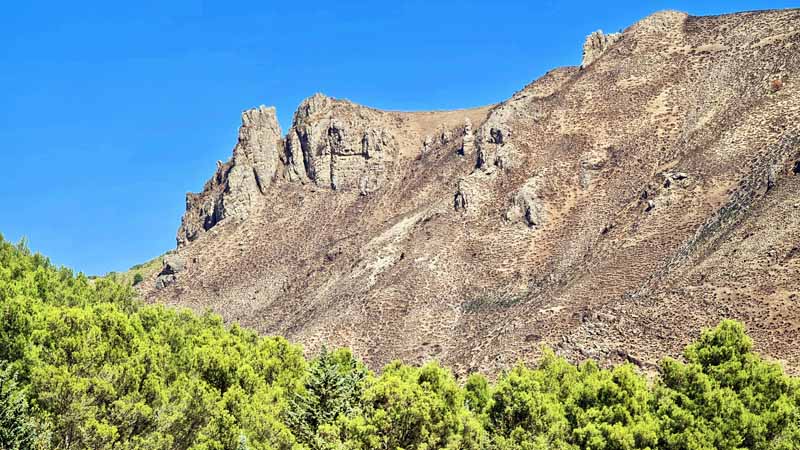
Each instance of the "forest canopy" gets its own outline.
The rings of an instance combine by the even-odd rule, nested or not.
[[[394,361],[375,374],[345,349],[326,351],[307,361],[301,348],[280,337],[262,337],[235,325],[227,327],[218,316],[141,304],[130,286],[110,279],[94,279],[57,267],[22,244],[13,245],[0,237],[0,449],[418,449],[800,449],[800,382],[757,354],[741,323],[725,320],[686,348],[681,359],[663,358],[657,377],[647,377],[628,364],[604,370],[591,360],[576,366],[546,350],[537,364],[511,367],[493,382],[477,372],[462,382],[434,361],[419,368]]]

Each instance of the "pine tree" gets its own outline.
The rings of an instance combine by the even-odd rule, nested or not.
[[[366,368],[354,359],[348,350],[329,352],[324,346],[320,355],[310,365],[304,391],[295,395],[290,404],[286,420],[298,440],[316,449],[323,448],[324,444],[317,439],[317,432],[320,426],[333,424],[340,415],[349,415],[357,408],[363,389],[362,382],[367,374]]]

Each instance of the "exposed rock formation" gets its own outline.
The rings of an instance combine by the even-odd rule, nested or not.
[[[213,178],[207,182],[203,192],[199,194],[188,193],[186,199],[187,210],[178,233],[178,245],[183,245],[197,238],[199,234],[210,229],[224,219],[245,220],[258,199],[269,187],[275,177],[282,147],[280,127],[277,121],[275,108],[261,107],[243,112],[239,136],[230,161],[226,163],[217,162],[217,170]]]
[[[475,215],[480,213],[486,204],[492,202],[492,183],[497,178],[495,173],[478,170],[466,176],[461,177],[457,182],[456,191],[454,198],[454,206],[456,210]]]
[[[226,320],[301,342],[313,353],[322,345],[349,347],[376,367],[398,357],[415,363],[434,357],[460,371],[479,368],[490,372],[535,357],[543,344],[572,359],[629,360],[632,353],[645,368],[666,352],[676,353],[703,328],[727,317],[745,320],[759,350],[800,369],[799,335],[800,199],[800,10],[785,10],[700,18],[670,11],[649,16],[618,35],[591,35],[582,66],[554,69],[498,105],[470,110],[408,113],[380,111],[318,94],[301,103],[286,137],[280,139],[272,109],[247,111],[232,160],[220,164],[201,194],[189,194],[176,254],[191,262],[177,275],[165,273],[158,291],[155,278],[139,285],[148,299],[220,312]],[[778,89],[767,88],[774,79],[782,80]]]
[[[583,56],[581,66],[583,68],[587,67],[599,58],[612,45],[623,36],[620,33],[604,34],[602,30],[597,30],[589,35],[586,40],[583,47]]]
[[[467,118],[465,121],[463,129],[462,145],[460,149],[459,154],[463,156],[472,154],[474,150],[474,138],[471,121]]]
[[[358,190],[364,193],[372,192],[380,188],[385,181],[387,166],[391,164],[397,148],[392,134],[380,125],[383,119],[381,113],[351,104],[334,100],[318,93],[303,102],[295,115],[293,126],[288,135],[286,148],[287,162],[292,161],[291,178],[308,179],[318,186],[339,190]],[[304,163],[304,172],[296,166],[301,159]]]
[[[511,205],[506,213],[506,219],[512,221],[521,220],[530,228],[541,226],[546,222],[546,208],[539,197],[540,177],[532,177],[512,196]]]
[[[172,254],[166,256],[163,260],[162,270],[157,275],[155,287],[158,289],[162,289],[176,281],[178,273],[184,271],[186,267],[186,261],[184,257]]]
[[[178,233],[178,246],[184,245],[225,219],[243,220],[264,202],[264,195],[275,181],[310,183],[322,188],[344,191],[356,191],[364,195],[379,190],[386,180],[386,173],[397,153],[397,145],[391,132],[386,128],[393,118],[388,114],[322,95],[317,94],[303,101],[295,114],[293,125],[283,141],[274,108],[261,107],[243,112],[238,141],[230,161],[218,164],[217,171],[200,194],[187,194],[187,209]]]
[[[608,161],[608,151],[604,150],[605,151],[592,151],[586,154],[580,161],[581,174],[580,183],[582,188],[587,188],[596,174],[604,168]]]

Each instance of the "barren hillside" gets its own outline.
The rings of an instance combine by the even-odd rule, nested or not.
[[[412,362],[438,358],[459,372],[479,368],[489,372],[535,356],[544,343],[572,359],[631,360],[645,367],[664,353],[676,353],[702,328],[727,317],[745,321],[759,349],[797,371],[800,362],[800,112],[800,9],[697,18],[669,10],[651,15],[617,35],[592,34],[585,43],[583,66],[554,69],[499,105],[469,110],[415,113],[381,111],[318,94],[302,102],[286,135],[281,134],[273,108],[246,110],[231,161],[221,163],[200,194],[189,194],[176,251],[168,257],[164,270],[139,285],[148,300],[217,311],[227,319],[268,334],[282,334],[314,351],[321,345],[347,346],[376,367],[397,358]]]

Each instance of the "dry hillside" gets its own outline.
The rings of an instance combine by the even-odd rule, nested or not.
[[[212,310],[265,334],[282,334],[314,351],[321,345],[347,346],[376,367],[398,357],[410,362],[437,359],[461,372],[478,368],[489,372],[535,356],[544,343],[572,359],[629,360],[646,367],[662,355],[676,353],[702,328],[727,317],[745,321],[760,351],[782,360],[795,371],[800,365],[800,141],[800,9],[697,18],[675,11],[658,12],[616,35],[592,34],[585,43],[583,66],[555,69],[498,105],[470,110],[416,113],[382,111],[317,94],[301,103],[286,136],[280,131],[273,108],[246,110],[232,159],[221,163],[200,194],[187,194],[187,210],[178,234],[178,249],[168,257],[163,272],[139,285],[148,300]]]

